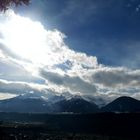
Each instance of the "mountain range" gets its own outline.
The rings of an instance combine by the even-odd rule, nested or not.
[[[1,100],[0,103],[0,112],[11,112],[30,113],[90,113],[109,112],[123,113],[132,112],[140,112],[140,101],[130,97],[123,96],[116,99],[108,104],[103,106],[104,107],[100,107],[94,103],[94,102],[81,97],[82,96],[73,96],[69,98],[65,98],[64,96],[58,96],[56,95],[52,96],[48,99],[47,99],[40,97],[31,97],[23,95],[24,96],[21,95],[10,99]]]

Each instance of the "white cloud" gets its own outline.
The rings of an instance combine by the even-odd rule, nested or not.
[[[0,24],[0,35],[1,33],[0,41],[1,45],[0,46],[0,65],[0,77],[1,79],[13,81],[11,82],[0,81],[0,92],[5,93],[20,94],[22,88],[22,93],[33,91],[40,94],[45,91],[46,92],[50,90],[56,92],[69,92],[73,94],[78,94],[76,93],[85,94],[99,96],[110,99],[117,96],[124,95],[128,92],[129,95],[140,97],[138,96],[140,89],[139,90],[140,78],[140,70],[132,70],[127,68],[121,67],[108,67],[98,64],[97,58],[93,56],[89,56],[85,53],[77,52],[71,49],[65,44],[64,40],[66,36],[58,30],[50,30],[46,29],[40,22],[32,21],[31,19],[23,17],[17,15],[13,13],[7,16],[3,15],[0,16],[1,23]],[[36,79],[37,84],[43,78],[46,82],[41,83],[42,90],[37,90],[39,89],[29,84],[34,82],[31,78]],[[23,81],[22,85],[19,81]]]
[[[0,93],[0,100],[8,99],[18,96],[16,94],[4,93]]]
[[[74,62],[74,67],[76,64],[78,68],[79,65],[89,66],[92,67],[96,66],[97,62],[96,57],[92,57],[92,56],[89,57],[85,54],[76,52],[70,49],[69,48],[64,42],[65,35],[59,31],[55,29],[56,30],[49,30],[45,29],[43,25],[39,22],[33,21],[31,19],[23,17],[16,15],[12,12],[11,11],[9,16],[7,16],[3,15],[4,21],[5,22],[0,24],[0,32],[3,36],[0,40],[7,48],[4,50],[8,49],[7,50],[9,49],[14,53],[25,59],[32,62],[32,64],[39,66],[46,66],[50,67],[54,65],[66,62],[67,60],[72,61],[73,64]]]
[[[22,64],[21,65],[7,58],[0,58],[0,79],[2,79],[14,81],[24,81],[32,83],[41,83],[41,84],[45,82],[43,79],[38,76],[35,76],[31,73],[26,70]]]
[[[38,94],[42,92],[45,87],[44,85],[36,84],[32,84],[25,82],[21,82],[9,81],[0,79],[0,92],[3,93],[19,94],[20,96],[20,94],[31,93],[29,92],[33,91],[35,91],[33,92]]]

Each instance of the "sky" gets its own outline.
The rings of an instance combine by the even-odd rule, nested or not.
[[[86,95],[96,97],[100,97],[106,100],[111,100],[120,96],[129,96],[140,99],[140,28],[140,0],[67,0],[32,0],[30,6],[21,6],[8,11],[4,14],[0,13],[0,99],[16,96],[22,94],[32,94],[38,96],[48,96],[48,94],[59,94],[59,95],[67,93],[75,95]]]

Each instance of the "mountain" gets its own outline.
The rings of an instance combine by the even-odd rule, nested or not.
[[[40,96],[25,95],[21,95],[10,99],[2,100],[0,102],[0,112],[10,112],[29,113],[89,113],[108,112],[140,112],[140,101],[130,97],[124,97],[126,96],[120,97],[118,98],[103,107],[99,108],[101,106],[95,104],[95,100],[90,100],[93,98],[87,98],[80,96],[68,96],[66,97],[62,95],[53,95],[48,98],[47,98]],[[101,103],[103,102],[101,99]]]
[[[93,103],[87,101],[82,98],[76,97],[66,100],[63,100],[59,102],[58,102],[54,105],[58,108],[59,112],[66,112],[81,113],[94,113],[99,111],[98,107],[95,103],[91,102]]]
[[[57,95],[50,97],[52,98],[47,99],[41,98],[43,97],[31,96],[21,95],[10,99],[2,100],[0,102],[0,112],[12,112],[29,113],[60,113],[64,112],[71,113],[71,112],[76,113],[92,113],[98,111],[98,107],[96,104],[92,103],[89,102],[85,100],[81,97],[76,97],[76,96],[69,99],[64,98],[64,96],[55,96]]]
[[[101,109],[102,112],[140,112],[140,101],[130,97],[129,97],[124,96],[120,97],[116,99],[110,103],[103,107]]]
[[[3,112],[13,112],[28,113],[39,113],[46,112],[46,113],[50,112],[50,108],[46,101],[40,98],[23,98],[20,96],[16,97],[13,98],[0,101],[0,111]]]

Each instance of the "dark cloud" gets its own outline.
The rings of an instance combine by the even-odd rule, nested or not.
[[[138,71],[131,71],[121,68],[122,69],[118,68],[107,69],[109,68],[102,70],[100,70],[96,72],[92,75],[93,81],[96,83],[101,84],[108,87],[113,88],[121,87],[125,88],[123,87],[139,86],[140,82],[140,73],[139,69]]]
[[[61,75],[57,73],[55,73],[48,71],[41,70],[40,73],[44,78],[50,82],[55,84],[59,86],[61,85],[62,86],[67,89],[76,93],[91,94],[91,95],[95,93],[96,91],[96,87],[90,83],[86,82],[79,77],[77,76],[71,77],[73,76],[65,75]]]

